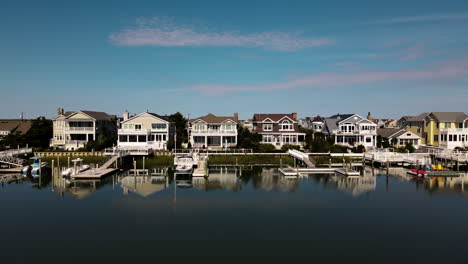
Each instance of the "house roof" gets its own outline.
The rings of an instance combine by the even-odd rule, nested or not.
[[[404,134],[411,133],[409,134],[413,134],[414,138],[420,138],[419,136],[410,131],[407,131],[403,129],[401,130],[392,136],[396,138]]]
[[[338,114],[334,115],[328,118],[332,119],[336,119],[343,120],[348,118],[354,115],[355,114]]]
[[[272,120],[273,122],[277,122],[286,117],[290,118],[291,120],[298,121],[294,118],[293,114],[254,114],[253,120],[258,121],[262,121],[268,118]]]
[[[79,111],[68,111],[64,113],[64,116],[68,118],[69,117],[74,114],[81,112],[97,120],[111,120],[116,118],[116,116],[114,115],[110,115],[104,112],[82,110],[81,110]]]
[[[126,120],[120,119],[120,118],[118,119],[122,122],[120,123],[125,123],[138,117],[139,117],[144,114],[147,114],[162,120],[170,123],[171,122],[168,116],[163,116],[153,113],[148,112],[144,112],[137,115],[133,116]]]
[[[415,116],[403,116],[402,118],[409,122],[415,122],[419,121],[422,122],[426,117],[427,116],[430,114],[426,112],[419,115]]]
[[[228,120],[231,120],[235,122],[238,122],[238,119],[234,116],[216,116],[210,113],[210,114],[200,117],[192,119],[190,119],[190,122],[193,122],[197,120],[202,120],[206,122],[206,123],[219,124],[224,122]]]
[[[18,132],[22,135],[26,134],[30,129],[32,125],[32,121],[30,120],[1,120],[0,123],[0,131],[9,131],[10,133],[14,133]]]
[[[337,130],[338,128],[337,123],[339,120],[340,119],[332,118],[325,118],[324,120],[326,131],[327,132],[330,134],[334,131],[332,130]]]
[[[318,115],[312,119],[312,122],[324,122],[324,119]]]
[[[468,114],[467,116],[464,112],[431,112],[431,115],[435,118],[440,122],[462,122],[466,119],[468,118]]]
[[[388,138],[402,131],[405,132],[405,130],[392,128],[378,128],[377,130],[377,134],[384,138]]]

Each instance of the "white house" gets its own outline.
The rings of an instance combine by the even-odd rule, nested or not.
[[[208,148],[212,149],[234,147],[237,145],[237,137],[238,133],[237,129],[238,121],[238,114],[236,113],[232,116],[216,116],[212,114],[208,114],[208,115],[189,120],[189,125],[188,129],[189,133],[189,138],[192,148]]]
[[[292,113],[290,114],[254,114],[253,121],[253,128],[252,132],[257,133],[262,135],[262,139],[261,143],[266,144],[270,144],[274,145],[278,150],[284,145],[295,145],[300,146],[304,140],[306,134],[299,132],[297,117],[297,113]]]
[[[335,140],[335,144],[339,145],[350,146],[364,145],[367,148],[372,148],[376,146],[377,129],[377,125],[373,122],[356,114],[348,114],[342,115],[338,114],[324,120],[325,122],[325,128],[324,132],[334,136]]]
[[[117,131],[116,116],[101,112],[79,110],[81,111],[72,111],[66,112],[60,107],[57,112],[59,114],[53,119],[53,137],[50,142],[50,147],[70,150],[74,150],[85,147],[88,142],[96,140],[99,135],[109,136],[115,136]]]
[[[128,112],[124,112],[123,120],[121,123],[121,127],[118,131],[118,141],[117,145],[119,149],[123,149],[131,151],[133,155],[143,154],[141,155],[148,154],[144,152],[156,150],[166,150],[168,141],[172,138],[174,131],[173,123],[165,116],[161,116],[153,113],[145,112],[132,117],[130,117]]]
[[[410,131],[406,131],[405,129],[385,128],[378,128],[377,130],[377,134],[383,138],[387,138],[390,144],[390,145],[399,147],[406,146],[406,144],[412,144],[415,148],[419,148],[419,146],[421,143],[421,137],[416,134]]]

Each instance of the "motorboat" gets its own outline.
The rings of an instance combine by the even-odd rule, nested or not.
[[[44,169],[48,164],[47,162],[41,162],[42,157],[40,156],[36,156],[31,158],[31,160],[33,160],[33,163],[32,164],[27,166],[22,169],[22,174],[25,175],[30,175],[33,177],[38,177],[40,176]]]
[[[73,164],[73,167],[68,168],[64,171],[62,172],[62,176],[65,177],[70,177],[78,174],[90,169],[90,167],[89,165],[85,165],[81,162],[83,162],[83,159],[78,158],[74,160],[72,160]]]
[[[176,166],[176,172],[179,173],[190,173],[192,171],[193,167],[189,164],[181,164]]]

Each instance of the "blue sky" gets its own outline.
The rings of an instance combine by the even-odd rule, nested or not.
[[[10,1],[3,1],[0,10],[0,86],[2,100],[0,118],[17,118],[22,111],[30,118],[42,115],[53,117],[58,106],[70,110],[97,110],[119,115],[127,108],[132,114],[148,110],[162,114],[180,112],[194,116],[212,113],[221,115],[239,112],[241,118],[249,118],[255,113],[283,113],[298,112],[300,117],[318,114],[354,113],[365,114],[370,111],[376,117],[392,117],[429,111],[468,111],[468,2],[464,1],[183,1]]]

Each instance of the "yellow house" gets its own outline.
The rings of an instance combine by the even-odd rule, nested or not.
[[[456,147],[466,147],[466,143],[468,142],[468,115],[462,112],[431,112],[425,119],[424,131],[426,135],[426,145],[438,146],[446,148],[453,149]]]

